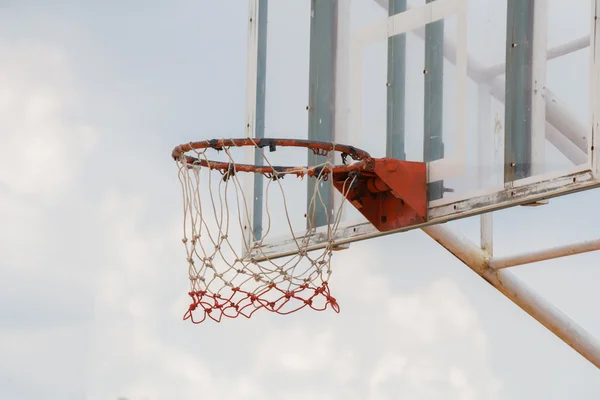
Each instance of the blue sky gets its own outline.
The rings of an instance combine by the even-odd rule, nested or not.
[[[196,2],[82,2],[64,1],[19,3],[6,1],[0,3],[0,227],[0,397],[7,399],[192,399],[316,398],[339,399],[564,399],[597,399],[600,395],[599,371],[529,317],[419,230],[356,244],[335,256],[331,283],[342,308],[341,314],[302,312],[290,317],[256,314],[252,319],[194,326],[180,320],[187,306],[187,267],[181,242],[180,188],[170,152],[174,145],[194,139],[242,135],[245,105],[247,2],[203,4]],[[550,201],[549,206],[502,211],[495,215],[496,251],[502,255],[597,237],[595,224],[598,193],[588,192]],[[596,309],[599,254],[592,253],[518,268],[515,273],[598,338],[600,330]],[[477,218],[449,224],[473,239],[477,238]]]

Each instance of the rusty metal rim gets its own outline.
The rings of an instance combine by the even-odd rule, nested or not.
[[[178,162],[183,156],[187,163],[218,170],[224,173],[239,172],[250,172],[273,176],[290,175],[302,176],[306,175],[313,176],[334,173],[350,172],[369,169],[374,161],[366,151],[347,145],[316,141],[297,139],[287,139],[265,138],[259,139],[244,138],[240,139],[217,139],[194,142],[180,145],[174,148],[171,156]],[[344,160],[347,156],[358,162],[348,165],[335,165],[328,168],[321,166],[308,167],[304,166],[266,166],[242,164],[199,159],[185,154],[190,151],[211,148],[217,150],[232,147],[254,147],[261,148],[268,147],[272,152],[278,147],[302,147],[313,150],[314,154],[324,155],[331,151],[341,152]]]

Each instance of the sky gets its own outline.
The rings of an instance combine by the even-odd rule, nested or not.
[[[181,203],[177,169],[169,155],[173,146],[191,140],[243,135],[246,79],[247,2],[221,2],[78,2],[65,0],[20,2],[0,0],[0,221],[0,397],[4,399],[114,399],[143,400],[174,399],[483,399],[599,399],[600,379],[597,369],[495,290],[420,230],[358,243],[334,255],[331,284],[342,313],[303,311],[287,317],[257,313],[249,320],[241,319],[195,326],[181,319],[187,307],[188,275],[181,239]],[[595,228],[598,193],[592,191],[555,199],[544,207],[512,209],[495,213],[495,254],[505,255],[598,237]],[[595,305],[600,303],[598,288],[600,254],[592,253],[515,268],[516,275],[598,338],[600,327]],[[477,217],[447,224],[475,241],[479,237]]]

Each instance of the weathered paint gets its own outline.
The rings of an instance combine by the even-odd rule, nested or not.
[[[503,189],[496,192],[442,206],[429,208],[429,218],[426,223],[387,232],[378,232],[370,223],[364,222],[350,223],[336,232],[334,243],[340,245],[406,231],[482,214],[529,203],[539,200],[552,198],[590,189],[600,188],[600,181],[595,180],[590,170],[575,173],[525,185],[517,188]],[[294,254],[297,249],[294,241],[289,238],[274,238],[271,240],[263,243],[262,254],[269,258],[277,258]],[[325,246],[327,237],[325,231],[319,230],[310,235],[310,249],[319,249]],[[259,260],[264,259],[255,252],[249,256]],[[304,237],[305,232],[298,232],[296,238]]]
[[[532,132],[532,67],[534,27],[534,4],[536,0],[527,1],[517,0],[507,0],[506,62],[505,100],[505,155],[504,182],[511,182],[531,176]]]
[[[424,150],[423,161],[428,162],[443,159],[444,155],[443,130],[443,80],[444,70],[443,66],[444,60],[444,19],[429,23],[425,26],[425,53],[424,68],[423,72],[424,76]],[[428,198],[430,201],[442,198],[444,191],[443,181],[431,182],[428,186]],[[427,0],[426,3],[431,3],[437,0]]]

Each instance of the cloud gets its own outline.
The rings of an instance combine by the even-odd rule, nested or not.
[[[37,43],[27,42],[8,44],[0,42],[0,56],[4,61],[0,67],[0,133],[3,138],[3,144],[0,148],[0,184],[15,194],[49,196],[63,190],[81,170],[81,164],[86,155],[93,149],[97,140],[97,134],[93,128],[83,123],[74,122],[67,114],[78,100],[75,86],[71,80],[68,62],[64,54],[59,49]]]
[[[66,324],[62,326],[50,327],[43,329],[28,329],[27,325],[16,329],[0,329],[0,351],[2,358],[0,365],[0,391],[2,398],[19,399],[40,397],[49,399],[60,398],[76,398],[84,392],[86,375],[85,362],[85,357],[87,349],[87,337],[90,333],[83,327],[76,324]]]
[[[71,114],[73,104],[81,100],[70,77],[69,64],[63,52],[51,46],[30,42],[14,42],[10,44],[0,41],[0,132],[0,219],[4,228],[0,232],[0,265],[3,275],[0,285],[0,352],[3,356],[0,365],[1,375],[7,378],[6,386],[10,392],[2,395],[9,398],[68,396],[82,394],[85,365],[90,307],[90,271],[86,269],[90,255],[90,243],[81,239],[85,236],[85,205],[77,192],[73,190],[76,179],[82,172],[85,158],[93,149],[98,135],[93,128],[75,121]]]

